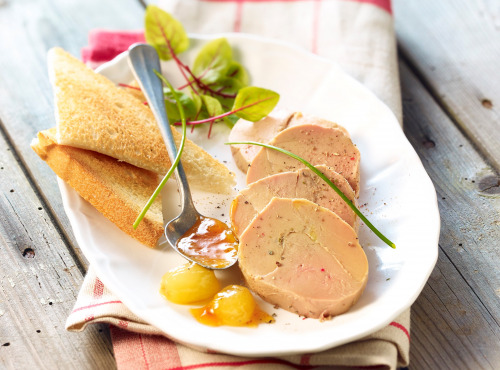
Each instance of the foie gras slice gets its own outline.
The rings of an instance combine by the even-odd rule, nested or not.
[[[228,138],[229,142],[252,141],[267,143],[280,132],[287,127],[288,122],[293,114],[291,111],[276,109],[267,116],[256,122],[252,122],[241,119],[236,122],[230,133]],[[239,145],[231,145],[232,154],[238,168],[246,174],[249,165],[259,150],[260,146],[241,144]]]
[[[229,142],[240,141],[255,141],[263,143],[267,143],[273,139],[277,134],[287,128],[307,124],[315,124],[323,127],[336,128],[341,129],[348,137],[349,135],[346,129],[336,123],[320,118],[309,115],[305,115],[300,112],[294,112],[287,110],[277,109],[261,120],[256,122],[250,122],[243,119],[238,120],[231,131],[229,138]],[[259,151],[261,147],[252,145],[242,144],[231,146],[232,154],[239,169],[246,173],[250,164]]]
[[[309,125],[307,124],[315,125],[327,128],[336,128],[342,131],[346,136],[350,136],[347,130],[342,126],[334,122],[325,119],[310,115],[305,115],[300,112],[295,112],[288,122],[287,128],[293,127],[301,125]]]
[[[288,198],[300,198],[307,199],[334,212],[357,231],[358,225],[358,219],[356,215],[335,191],[323,180],[307,168],[297,171],[280,173],[266,177],[251,184],[240,192],[231,205],[231,219],[232,227],[237,235],[241,234],[252,220],[269,202],[273,197]],[[324,165],[315,166],[324,174],[356,205],[357,201],[353,190],[344,177]]]
[[[254,219],[240,237],[239,264],[245,279],[250,288],[265,300],[282,308],[306,317],[324,319],[344,313],[357,302],[367,283],[368,271],[368,261],[354,230],[334,213],[305,199],[274,198]]]
[[[305,159],[313,165],[326,165],[346,178],[358,198],[359,195],[360,163],[360,153],[349,137],[340,130],[335,128],[327,128],[315,125],[301,125],[282,130],[269,144],[285,149]],[[273,174],[297,170],[306,167],[301,162],[284,154],[268,148],[261,148],[249,167],[247,174],[247,185]]]

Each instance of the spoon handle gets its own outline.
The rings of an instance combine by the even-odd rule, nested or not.
[[[166,145],[170,160],[173,163],[177,154],[177,149],[166,112],[164,99],[162,82],[154,72],[155,70],[161,73],[161,68],[159,58],[155,49],[151,46],[147,44],[134,44],[129,49],[129,64],[136,79],[140,86],[155,117]],[[180,161],[174,173],[176,177],[181,197],[182,205],[182,212],[192,210],[196,212],[193,204],[187,179],[181,162]]]

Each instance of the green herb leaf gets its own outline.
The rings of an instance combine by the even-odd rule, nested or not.
[[[243,66],[239,63],[233,60],[230,65],[226,73],[226,77],[228,77],[237,80],[242,86],[243,87],[247,86],[249,82],[249,77],[247,72]]]
[[[210,85],[211,88],[216,91],[227,95],[231,94],[234,95],[233,100],[238,92],[238,91],[244,87],[245,87],[242,83],[235,78],[227,77],[223,77],[218,80],[214,84]]]
[[[210,96],[206,95],[201,95],[201,98],[209,116],[209,117],[213,117],[218,116],[224,113],[224,111],[219,101],[216,99]]]
[[[146,41],[156,49],[161,60],[168,60],[173,58],[173,53],[178,54],[186,50],[189,46],[189,39],[181,23],[174,18],[169,14],[156,6],[150,5],[146,8],[145,21],[145,35]]]
[[[229,128],[232,128],[236,123],[239,119],[239,117],[234,114],[232,114],[223,118],[224,121]]]
[[[301,157],[291,152],[281,148],[271,145],[257,142],[249,141],[244,142],[228,142],[224,145],[235,145],[240,144],[255,145],[263,147],[277,151],[287,155],[301,162],[329,185],[344,201],[361,219],[379,238],[392,248],[395,249],[396,245],[392,242],[379,231],[358,209],[343,193],[331,180],[309,162]]]
[[[237,116],[246,120],[254,122],[263,118],[271,112],[279,101],[279,94],[271,90],[257,87],[246,87],[241,89],[240,89],[236,97],[232,110]]]
[[[178,151],[173,163],[160,183],[136,219],[133,225],[133,228],[136,229],[153,203],[156,198],[160,193],[162,189],[177,167],[180,161],[181,156],[185,145],[186,137],[186,128],[187,130],[186,118],[183,107],[180,101],[180,97],[179,96],[173,87],[159,72],[155,70],[155,74],[165,83],[172,93],[172,94],[178,105],[178,109],[180,113],[182,126],[182,136]]]
[[[171,121],[181,121],[181,115],[178,106],[178,102],[183,106],[184,111],[187,118],[192,118],[196,117],[198,110],[197,104],[195,102],[189,95],[183,92],[175,90],[179,101],[176,100],[173,93],[169,87],[165,87],[164,89],[166,112],[167,110],[167,115]]]
[[[232,51],[229,44],[225,38],[219,38],[206,43],[199,52],[193,64],[193,73],[206,84],[212,83],[225,76],[232,61]]]
[[[198,117],[202,108],[203,104],[202,100],[199,94],[197,94],[192,91],[191,92],[191,97],[194,104],[196,108],[196,116]]]
[[[211,96],[215,97],[221,104],[223,108],[227,111],[231,110],[231,109],[234,104],[235,98],[239,90],[244,87],[237,79],[226,77],[220,79],[215,83],[209,86],[212,90],[217,92],[217,94],[211,93]]]
[[[235,98],[239,90],[245,86],[237,79],[229,77],[223,77],[214,83],[210,85],[211,89],[226,95],[234,95],[233,99]]]

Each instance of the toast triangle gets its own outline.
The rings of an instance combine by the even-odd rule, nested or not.
[[[31,144],[32,149],[47,163],[56,174],[78,192],[80,196],[90,203],[101,213],[123,231],[140,242],[150,247],[155,247],[159,238],[163,233],[163,220],[160,197],[156,199],[135,231],[132,226],[136,218],[159,183],[158,175],[150,171],[142,169],[99,153],[73,147],[55,144],[56,128],[37,133],[37,137]]]
[[[71,146],[98,152],[145,169],[164,175],[170,167],[170,163],[164,142],[151,110],[132,95],[103,76],[96,73],[70,54],[60,48],[52,48],[48,54],[49,74],[54,91],[55,113],[57,125],[57,144]],[[234,176],[228,169],[209,154],[191,141],[187,140],[182,157],[182,162],[190,182],[194,186],[203,184],[204,190],[227,193],[235,183]],[[179,145],[182,135],[172,128],[175,141]]]

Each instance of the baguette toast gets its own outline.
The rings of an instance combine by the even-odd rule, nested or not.
[[[48,55],[49,75],[54,90],[55,112],[57,127],[56,143],[98,152],[145,169],[164,175],[171,166],[163,139],[151,110],[134,96],[116,85],[105,77],[96,73],[61,48],[52,48]],[[234,174],[209,154],[191,141],[187,139],[182,158],[182,162],[189,180],[192,186],[203,186],[204,190],[227,193],[235,183]],[[179,145],[182,135],[173,128],[174,141]]]
[[[160,197],[157,198],[136,230],[132,226],[136,218],[159,183],[158,174],[145,170],[96,152],[67,146],[59,145],[55,142],[56,128],[38,132],[38,138],[33,140],[31,147],[52,169],[56,174],[73,188],[86,200],[124,232],[146,245],[153,248],[163,233],[163,221]]]

